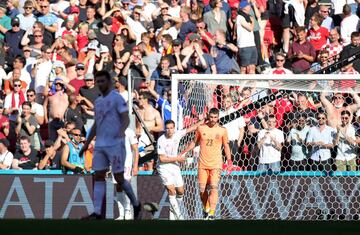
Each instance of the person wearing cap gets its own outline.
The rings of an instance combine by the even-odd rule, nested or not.
[[[112,25],[112,18],[110,17],[106,17],[102,22],[102,27],[96,33],[97,38],[100,44],[107,46],[112,53],[112,44],[114,40],[115,36],[115,34],[111,31]]]
[[[38,168],[40,170],[44,170],[48,169],[55,170],[60,170],[61,168],[61,152],[56,149],[52,140],[46,140],[45,143],[45,150],[41,155],[41,160],[39,161]]]
[[[66,19],[65,22],[65,26],[60,28],[61,29],[56,32],[56,36],[57,38],[62,37],[60,38],[65,39],[65,35],[71,35],[75,37],[75,39],[77,35],[77,31],[73,29],[76,23],[76,20],[74,16],[73,15],[69,15]]]
[[[113,60],[110,54],[109,53],[109,49],[108,47],[104,45],[100,45],[100,59],[95,65],[95,66],[96,71],[104,70],[109,71],[113,68],[114,62],[113,64]]]
[[[20,14],[17,15],[17,18],[19,18],[20,24],[20,28],[26,31],[31,29],[36,21],[36,18],[34,14],[33,15],[34,6],[33,2],[30,0],[26,0],[24,4],[24,13]]]
[[[5,37],[5,33],[9,30],[11,29],[11,18],[6,15],[6,7],[4,3],[0,3],[0,41],[2,41]]]
[[[6,60],[7,60],[8,65],[12,65],[14,58],[18,55],[22,55],[22,51],[21,40],[25,33],[25,31],[20,28],[20,22],[18,18],[16,17],[11,20],[11,24],[12,28],[6,32],[4,40],[6,47],[8,47]]]
[[[1,138],[0,141],[0,170],[5,170],[10,169],[12,162],[13,158],[13,154],[8,150],[8,148],[10,145],[9,141],[5,138]]]
[[[77,77],[73,79],[68,83],[73,87],[74,87],[75,91],[74,92],[76,96],[78,94],[81,87],[85,85],[84,76],[86,73],[86,69],[84,64],[82,63],[77,63],[75,67]]]
[[[79,94],[93,104],[94,104],[96,99],[101,96],[101,93],[98,88],[95,84],[94,80],[94,76],[95,75],[87,73],[84,78],[85,82],[85,86],[82,86],[80,89]],[[86,112],[84,114],[83,112],[83,117],[86,121],[84,127],[86,132],[87,131],[92,127],[92,126],[94,122],[94,116],[92,113]]]

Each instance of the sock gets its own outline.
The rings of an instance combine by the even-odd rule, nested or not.
[[[105,197],[105,192],[106,182],[104,181],[95,181],[94,186],[94,212],[99,215],[101,215],[103,201],[104,195]]]
[[[125,200],[126,196],[124,192],[123,191],[121,192],[117,192],[116,195],[118,205],[119,213],[119,217],[124,218],[125,202],[126,204]]]
[[[127,213],[131,212],[131,202],[129,198],[129,197],[124,194],[125,198],[125,205],[124,203],[125,214],[127,211]]]
[[[209,215],[213,215],[211,216],[215,215],[215,210],[210,210],[209,213]]]
[[[138,206],[139,204],[139,202],[136,197],[132,189],[131,185],[129,181],[125,180],[122,186],[122,187],[126,194],[129,198],[132,205],[134,206]]]
[[[183,207],[182,206],[183,200],[183,195],[177,195],[176,198],[179,208]]]
[[[211,189],[210,192],[209,200],[210,204],[210,211],[215,211],[218,200],[218,192],[217,188],[215,189]]]
[[[207,206],[208,202],[208,194],[206,190],[205,191],[200,193],[201,200],[203,205],[204,211],[209,211],[206,209],[210,208]]]
[[[171,206],[173,210],[173,211],[177,214],[175,215],[179,217],[180,215],[180,211],[179,207],[178,202],[175,195],[169,195],[169,201]]]

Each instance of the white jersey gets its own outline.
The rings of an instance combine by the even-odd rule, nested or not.
[[[134,156],[133,155],[132,148],[131,146],[135,144],[138,144],[138,141],[135,133],[132,129],[128,128],[127,128],[125,132],[125,139],[126,155],[125,164],[125,168],[129,167],[132,168],[133,160]]]
[[[105,97],[102,96],[96,99],[95,104],[95,109],[96,133],[96,137],[95,148],[100,147],[104,147],[115,146],[119,141],[125,137],[125,133],[120,133],[120,129],[122,128],[123,122],[120,115],[125,112],[128,113],[128,108],[127,104],[120,94],[117,91],[113,90]]]
[[[160,155],[164,155],[168,157],[177,157],[178,153],[178,149],[181,138],[186,135],[186,130],[184,129],[185,130],[180,130],[175,132],[173,136],[171,138],[167,138],[165,134],[164,134],[158,139],[157,146],[157,153]],[[159,161],[159,168],[173,167],[173,166],[178,164],[170,163],[160,163]]]

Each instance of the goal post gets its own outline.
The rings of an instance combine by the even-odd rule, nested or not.
[[[213,107],[220,108],[220,122],[228,131],[234,167],[229,175],[223,170],[219,190],[219,202],[216,211],[216,219],[275,219],[294,220],[357,219],[359,214],[360,192],[358,145],[360,138],[360,99],[360,75],[326,75],[322,74],[292,75],[243,75],[173,74],[171,88],[172,119],[180,128],[186,128],[205,116],[208,110]],[[187,219],[200,219],[202,215],[202,206],[197,185],[197,163],[200,149],[196,147],[187,157],[187,161],[182,167],[185,191],[184,204],[182,208]],[[322,123],[323,111],[326,115],[325,125],[329,127],[329,144],[319,142],[316,130]],[[278,160],[269,160],[266,155],[277,156],[270,147],[275,144],[266,136],[274,134],[274,139],[282,143]],[[194,138],[194,133],[190,133],[181,140],[179,152]],[[277,134],[272,130],[270,122],[273,117],[276,121]],[[183,103],[183,109],[178,109],[178,102]],[[227,101],[231,102],[231,109],[227,109]],[[264,145],[258,144],[264,138]],[[321,155],[315,153],[321,149]],[[183,123],[176,123],[181,119]]]

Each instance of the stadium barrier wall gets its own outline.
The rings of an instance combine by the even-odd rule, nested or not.
[[[332,213],[336,216],[347,216],[359,214],[360,192],[359,172],[346,173],[337,173],[327,176],[320,172],[287,172],[276,174],[270,174],[258,172],[238,172],[228,177],[223,175],[220,187],[221,191],[217,218],[236,219],[270,219],[293,220],[304,220],[327,219],[321,215],[327,215]],[[25,172],[15,175],[9,173],[0,175],[0,218],[30,218],[76,219],[93,212],[92,197],[92,176],[61,175],[56,173],[32,175]],[[155,202],[159,204],[159,211],[154,214],[154,219],[167,219],[169,215],[169,204],[167,198],[167,194],[162,185],[159,177],[145,174],[137,177],[137,189],[139,198],[143,202]],[[104,213],[108,219],[117,218],[117,212],[113,182],[107,181],[106,208]],[[195,179],[193,185],[185,185],[186,190],[193,190],[191,198],[185,198],[185,205],[188,200],[201,204]],[[200,215],[191,219],[196,219],[200,218],[201,211],[196,211],[202,206],[194,206],[184,206],[185,217],[192,215]],[[184,177],[195,177],[196,172],[185,172]],[[148,212],[143,215],[148,219],[153,218]]]

